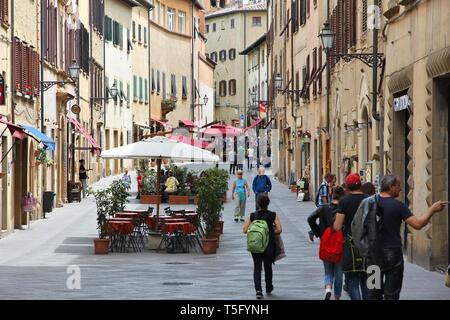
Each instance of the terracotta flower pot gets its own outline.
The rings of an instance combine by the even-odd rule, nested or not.
[[[99,239],[94,239],[94,244],[95,254],[108,254],[109,252],[109,239],[101,239],[97,238]]]
[[[189,196],[183,196],[173,195],[169,195],[169,204],[189,204]]]
[[[204,255],[205,254],[214,254],[216,253],[217,245],[217,238],[210,239],[206,238],[206,239],[204,238],[200,241],[202,241],[202,246]]]
[[[223,234],[223,231],[224,221],[219,221],[216,226],[216,231],[219,227],[220,229],[220,234]]]
[[[220,237],[220,233],[216,231],[217,232],[215,232],[212,234],[208,236],[207,235],[207,239],[217,239],[217,248],[219,248]]]
[[[140,199],[140,203],[145,204],[156,204],[158,200],[158,196],[156,195],[141,195]],[[159,201],[161,204],[161,196],[159,196]]]

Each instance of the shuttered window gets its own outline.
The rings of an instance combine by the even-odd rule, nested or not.
[[[166,78],[165,73],[162,73],[162,93],[163,99],[166,99]]]
[[[368,14],[367,16],[368,5],[367,0],[362,0],[362,31],[364,34],[367,30],[367,22]]]
[[[223,81],[220,81],[219,86],[219,95],[222,97],[226,96],[227,92],[227,82],[225,80],[221,80]]]
[[[133,101],[136,102],[137,100],[137,89],[138,91],[137,84],[137,76],[133,76]]]
[[[156,89],[155,82],[155,75],[153,67],[151,70],[151,93],[154,93]]]
[[[236,95],[236,81],[237,80],[233,79],[229,81],[229,95],[232,96]]]
[[[9,5],[8,0],[0,0],[0,21],[7,24],[9,23]]]
[[[142,77],[139,77],[139,102],[143,102],[143,81]]]
[[[147,105],[148,101],[148,79],[145,79],[145,84],[144,82],[145,86],[145,91],[144,89],[145,93],[145,99],[144,101]]]
[[[187,82],[187,78],[188,77],[184,76],[182,78],[182,98],[185,99],[186,99],[188,94]]]
[[[176,83],[176,75],[172,74],[171,75],[171,97],[176,97],[177,92]]]
[[[105,17],[105,40],[108,41],[112,41],[112,19],[110,17],[106,16]]]
[[[104,4],[104,0],[92,0],[90,1],[91,5],[91,13],[92,11],[91,23],[94,29],[98,34],[103,35],[104,31],[103,24]]]
[[[87,74],[89,74],[89,55],[90,57],[89,48],[89,34],[87,30],[82,23],[80,23],[80,27],[78,30],[78,35],[79,59],[78,59],[81,70],[82,70]]]
[[[160,71],[157,71],[157,93],[160,94]]]
[[[323,71],[321,71],[318,77],[318,94],[320,95],[322,92],[322,72]],[[318,59],[319,63],[319,68],[321,68],[321,70],[323,70],[322,67],[322,58],[323,52],[322,47],[319,47]]]
[[[315,76],[317,69],[317,48],[314,48],[313,51],[313,64],[311,74]],[[317,82],[318,81],[314,80],[313,85],[313,96],[316,97],[317,95]]]
[[[30,97],[35,97],[39,95],[39,56],[35,48],[21,41],[17,38],[15,38],[13,44],[14,58],[13,64],[14,68],[13,72],[15,92]]]
[[[57,67],[57,46],[58,42],[57,35],[58,35],[57,31],[58,27],[57,20],[58,17],[57,12],[57,8],[52,5],[49,0],[44,1],[45,6],[42,10],[46,13],[43,16],[43,30],[42,34],[43,38],[44,54],[44,59],[53,66]]]
[[[305,23],[306,25],[306,0],[300,0],[300,24],[302,27]]]

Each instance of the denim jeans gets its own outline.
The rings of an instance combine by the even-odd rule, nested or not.
[[[82,188],[82,190],[83,198],[86,198],[87,184],[87,179],[80,179],[81,184]]]
[[[368,300],[368,295],[367,282],[366,284],[367,278],[367,273],[363,272],[346,272],[345,276],[348,284],[348,292],[350,296],[351,300]]]
[[[265,281],[266,289],[270,291],[274,287],[272,282],[273,278],[273,274],[272,267],[274,251],[273,250],[273,246],[269,245],[268,249],[265,253],[259,254],[252,253],[254,264],[254,283],[256,291],[262,291],[261,277],[262,271],[263,264],[264,266]]]
[[[377,289],[369,290],[369,299],[374,300],[382,300],[383,298],[386,300],[399,300],[402,287],[403,276],[404,272],[404,266],[403,253],[401,248],[387,248],[383,250],[383,265],[381,275],[381,289]]]
[[[341,296],[343,283],[343,274],[342,267],[341,263],[337,264],[331,263],[324,261],[323,260],[325,273],[324,282],[325,286],[331,286],[334,290],[334,296],[338,298]]]

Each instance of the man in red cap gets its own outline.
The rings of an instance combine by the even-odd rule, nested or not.
[[[340,200],[334,224],[334,229],[343,231],[345,240],[344,244],[343,253],[342,268],[345,273],[346,281],[348,285],[348,292],[352,300],[364,300],[368,299],[368,291],[366,283],[367,278],[366,267],[366,263],[365,259],[354,255],[353,246],[351,239],[351,223],[358,208],[362,200],[369,196],[361,192],[361,177],[356,173],[350,173],[345,180],[345,184],[349,191],[349,193]]]

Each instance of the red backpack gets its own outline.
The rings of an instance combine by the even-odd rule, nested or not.
[[[338,263],[341,261],[343,250],[343,245],[344,239],[342,231],[334,231],[332,227],[328,227],[323,234],[320,240],[319,257],[322,260],[331,263]]]

